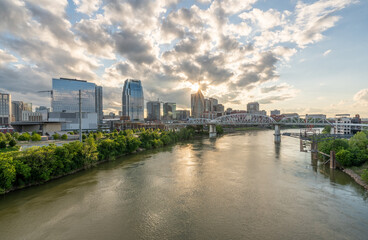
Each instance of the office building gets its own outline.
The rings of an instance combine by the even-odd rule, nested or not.
[[[208,111],[215,111],[215,106],[218,105],[218,100],[214,98],[209,98],[210,104],[210,110]]]
[[[49,121],[59,121],[63,122],[61,128],[66,131],[79,129],[79,90],[81,90],[81,100],[82,122],[82,130],[95,130],[98,128],[99,116],[102,110],[102,87],[98,87],[93,83],[82,80],[63,78],[58,79],[52,78],[52,107],[53,111],[49,113]]]
[[[123,116],[129,116],[130,120],[135,121],[143,121],[144,119],[144,101],[143,88],[140,80],[128,79],[126,79],[124,84],[122,96],[122,110]]]
[[[23,113],[24,111],[28,112],[32,112],[32,103],[25,103],[22,101],[12,101],[12,113],[14,121],[27,121],[23,119]]]
[[[183,121],[189,120],[188,119],[190,116],[190,111],[188,110],[177,110],[175,111],[176,119],[176,120]]]
[[[163,104],[163,116],[165,120],[172,120],[176,119],[176,103],[170,103],[168,102]]]
[[[11,95],[6,93],[0,93],[0,127],[5,127],[9,126],[12,121],[12,108],[11,99]]]
[[[211,101],[208,99],[204,99],[204,112],[210,112],[211,110]]]
[[[200,118],[205,109],[204,97],[200,89],[199,89],[197,93],[193,94],[191,94],[191,116],[194,118]]]
[[[158,101],[150,101],[148,102],[147,103],[147,120],[150,121],[157,121],[161,120],[161,113],[160,115],[161,109],[161,103]]]
[[[48,113],[50,112],[50,108],[48,108],[44,106],[39,106],[41,107],[36,107],[35,112],[37,112],[41,113],[42,117],[42,119],[43,121],[47,121],[48,119]]]
[[[96,107],[96,111],[98,120],[98,124],[102,124],[103,116],[103,90],[101,86],[96,86],[95,89],[95,98],[96,104],[95,102]]]
[[[248,103],[247,106],[247,112],[250,113],[258,113],[259,111],[259,103],[257,102],[250,102],[252,103]]]
[[[274,109],[276,110],[271,110],[270,114],[271,116],[275,116],[280,115],[280,110]]]
[[[352,134],[351,133],[351,125],[348,125],[349,124],[351,124],[351,121],[350,114],[337,114],[336,116],[335,123],[339,124],[340,125],[335,125],[334,131],[335,129],[335,134],[348,135]],[[347,124],[347,125],[343,125],[346,124]]]
[[[43,121],[43,117],[41,112],[22,111],[22,120],[20,121],[29,122],[39,122]]]

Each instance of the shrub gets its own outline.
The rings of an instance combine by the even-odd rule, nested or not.
[[[223,134],[224,132],[223,128],[221,127],[223,126],[217,125],[216,126],[216,130],[217,134]]]
[[[0,149],[3,149],[7,147],[7,145],[5,141],[3,140],[1,141],[0,142]]]
[[[14,139],[11,139],[9,142],[9,146],[12,147],[16,146],[17,143],[16,142]]]
[[[18,137],[19,142],[20,141],[29,141],[31,138],[30,134],[26,132],[22,134]]]
[[[17,141],[20,135],[18,132],[14,132],[13,135],[13,139],[14,137]]]
[[[32,134],[31,139],[33,141],[41,141],[41,136],[39,134],[35,133],[36,134]]]
[[[63,134],[61,137],[62,140],[67,140],[68,138],[67,134]]]
[[[53,139],[56,140],[60,139],[60,135],[58,133],[54,133],[56,134],[52,135]]]

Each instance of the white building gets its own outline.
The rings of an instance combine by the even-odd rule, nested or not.
[[[345,124],[351,124],[351,121],[350,114],[337,114],[336,117],[335,124],[336,122],[335,129],[335,134],[350,135],[351,133],[351,126],[349,125],[342,125]]]

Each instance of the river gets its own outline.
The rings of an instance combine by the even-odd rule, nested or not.
[[[280,145],[273,144],[273,131],[265,130],[230,134],[214,139],[201,139],[157,150],[149,151],[124,157],[115,161],[102,164],[92,169],[52,181],[46,184],[14,192],[0,197],[0,239],[128,239],[302,239],[368,239],[368,194],[348,176],[337,170],[330,173],[330,169],[312,164],[310,153],[299,152],[299,140],[289,137],[283,137]]]

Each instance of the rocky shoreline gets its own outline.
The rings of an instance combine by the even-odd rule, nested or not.
[[[368,183],[367,183],[361,179],[361,177],[352,170],[350,169],[343,169],[343,172],[347,174],[355,180],[355,182],[356,182],[367,190],[368,190]]]

